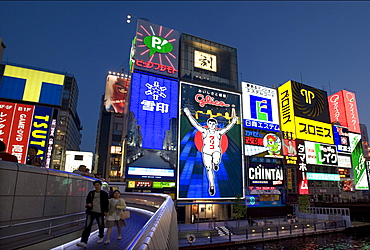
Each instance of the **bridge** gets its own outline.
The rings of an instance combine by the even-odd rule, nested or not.
[[[2,249],[80,249],[74,245],[80,240],[86,217],[85,210],[85,201],[88,192],[94,189],[92,182],[96,179],[53,169],[43,168],[10,162],[0,161],[0,244]],[[122,240],[116,241],[117,233],[114,228],[111,237],[111,244],[103,247],[109,249],[178,249],[177,213],[170,195],[160,194],[132,193],[122,193],[121,197],[126,201],[127,208],[131,213],[131,218],[126,220],[127,226],[122,228]],[[88,245],[89,250],[101,248],[101,244],[96,244],[97,234],[92,232]],[[98,229],[96,223],[92,230]]]

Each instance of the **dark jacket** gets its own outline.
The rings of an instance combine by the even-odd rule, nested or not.
[[[107,213],[109,210],[109,198],[108,193],[102,190],[100,192],[100,199],[101,209],[101,213]],[[94,195],[96,194],[96,191],[94,190],[88,193],[86,200],[86,204],[90,204],[89,203],[93,204]],[[91,211],[92,209],[92,207],[87,207],[86,213],[87,211],[87,213]]]

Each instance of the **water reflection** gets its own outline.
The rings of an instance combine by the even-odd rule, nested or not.
[[[258,243],[246,244],[242,246],[229,248],[223,248],[229,250],[245,250],[249,249],[258,250],[300,250],[334,250],[342,249],[340,250],[359,249],[370,249],[370,237],[369,233],[370,227],[363,227],[354,229],[352,228],[344,232],[321,235],[303,237],[297,238],[278,240],[262,243]]]

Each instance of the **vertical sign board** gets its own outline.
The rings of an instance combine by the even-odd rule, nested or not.
[[[26,162],[28,146],[30,131],[30,125],[33,118],[34,106],[30,105],[22,104],[17,104],[15,110],[13,118],[12,127],[10,132],[9,143],[8,147],[11,146],[11,151],[10,153],[14,155],[18,158],[18,162],[23,164]]]
[[[16,104],[15,103],[1,102],[0,103],[0,140],[1,140],[6,144],[8,152],[10,151],[9,144],[9,140],[13,116]]]
[[[330,112],[330,122],[339,122],[341,126],[347,127],[350,132],[361,133],[357,107],[355,94],[346,90],[342,90],[328,97],[329,106]]]
[[[281,130],[283,134],[283,139],[296,139],[295,126],[295,119],[293,101],[292,90],[291,85],[291,81],[289,81],[284,84],[278,88],[279,109],[280,111],[280,122]]]
[[[261,86],[245,82],[242,82],[243,104],[243,120],[245,128],[265,130],[265,131],[280,132],[279,123],[279,115],[277,103],[277,91],[274,89]]]
[[[243,167],[241,129],[241,96],[238,94],[216,89],[181,82],[180,101],[181,114],[179,124],[179,159],[178,182],[178,199],[229,199],[240,195],[244,196],[243,185]]]
[[[144,71],[156,74],[168,76],[175,78],[178,78],[178,61],[179,39],[179,32],[175,30],[158,25],[150,23],[139,18],[137,25],[136,38],[136,44],[134,54],[135,61],[134,68],[136,70]]]
[[[297,177],[298,185],[298,190],[300,195],[305,194],[309,194],[308,183],[307,176],[306,178],[307,168],[306,151],[305,147],[304,140],[298,139],[296,141],[297,145],[298,165]]]
[[[122,113],[126,113],[127,107],[126,102],[127,104],[127,96],[129,85],[130,79],[127,77],[122,77],[114,75],[108,75],[106,81],[106,87],[104,99],[105,110],[109,112]]]
[[[358,190],[369,190],[369,186],[366,168],[366,159],[364,156],[362,148],[362,142],[358,142],[352,153],[352,163],[354,176],[355,184],[355,189]]]
[[[178,98],[178,81],[153,75],[138,73],[133,73],[131,83],[132,87],[130,105],[130,112],[128,128],[127,170],[126,177],[152,178],[159,178],[164,177],[168,179],[175,179],[174,169],[176,165],[176,157],[177,139],[175,135],[177,134]]]

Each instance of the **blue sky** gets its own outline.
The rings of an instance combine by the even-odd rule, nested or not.
[[[370,127],[370,116],[368,110],[370,91],[370,2],[361,2],[331,1],[327,2],[311,1],[282,2],[226,1],[149,1],[126,1],[34,2],[0,1],[0,35],[7,47],[3,57],[5,61],[60,71],[65,71],[75,76],[79,86],[78,112],[83,126],[81,150],[95,152],[95,141],[101,97],[105,90],[105,79],[108,71],[117,71],[124,67],[128,70],[128,65],[131,43],[135,33],[136,23],[126,24],[127,13],[148,19],[153,23],[158,24],[236,48],[238,53],[239,79],[270,87],[274,85],[278,86],[291,79],[333,93],[343,89],[347,89],[356,93],[360,122]]]

